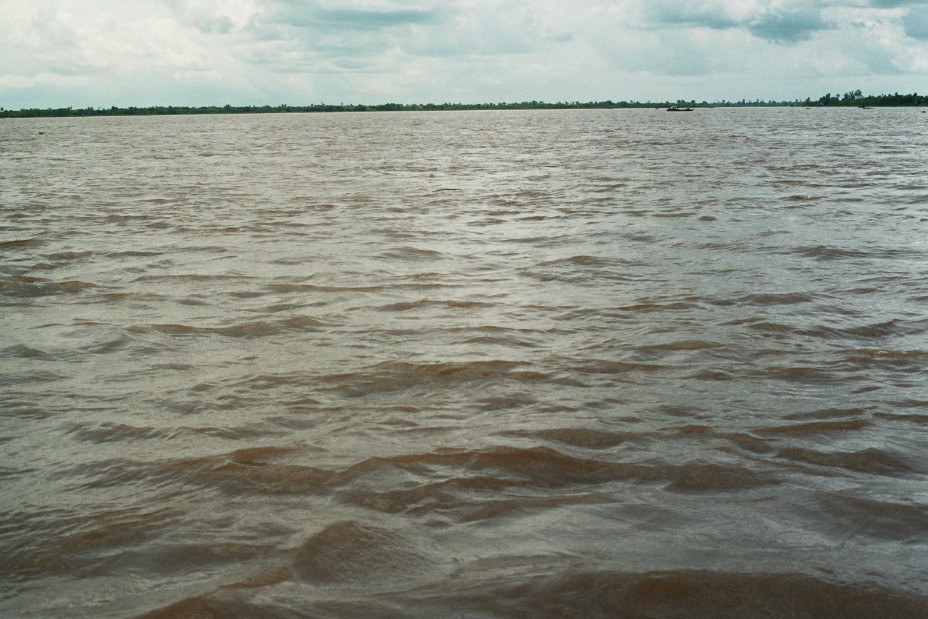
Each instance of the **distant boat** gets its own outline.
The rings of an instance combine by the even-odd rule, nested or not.
[[[669,107],[665,110],[671,112],[690,112],[694,110],[694,108],[688,107],[680,107],[672,106],[674,107]]]

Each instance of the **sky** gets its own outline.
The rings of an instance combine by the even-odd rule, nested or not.
[[[928,0],[272,0],[0,0],[0,108],[183,105],[266,105],[546,101],[795,100],[860,89],[866,94],[928,92]]]

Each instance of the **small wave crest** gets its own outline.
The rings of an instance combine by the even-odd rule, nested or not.
[[[321,380],[331,388],[351,397],[361,397],[373,394],[393,392],[419,386],[443,384],[462,384],[487,381],[548,382],[559,380],[545,374],[527,369],[528,364],[523,362],[500,360],[489,361],[416,363],[401,361],[387,361],[356,372],[325,375]]]
[[[403,312],[413,310],[427,308],[470,309],[479,308],[492,307],[492,304],[476,301],[429,299],[421,299],[421,300],[406,302],[401,302],[384,305],[379,308],[382,311]]]
[[[315,583],[353,583],[362,582],[383,584],[387,581],[395,579],[408,579],[410,575],[430,571],[433,563],[425,553],[416,552],[417,542],[392,530],[350,520],[334,523],[315,534],[298,549],[293,560],[293,575],[300,580]]]
[[[189,336],[218,335],[235,338],[247,338],[264,337],[316,329],[322,326],[322,322],[309,316],[300,315],[273,321],[250,321],[223,327],[203,327],[172,323],[137,325],[128,330],[134,333],[148,333],[153,332],[177,336]]]
[[[21,298],[28,298],[70,294],[76,294],[88,289],[98,288],[96,284],[78,280],[54,281],[42,278],[27,276],[16,276],[12,277],[0,278],[0,295]]]

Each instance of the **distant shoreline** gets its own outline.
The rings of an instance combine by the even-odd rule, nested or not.
[[[537,101],[474,104],[452,103],[399,104],[395,103],[373,104],[329,104],[261,106],[172,106],[87,108],[25,108],[17,110],[0,109],[0,118],[77,117],[110,116],[153,116],[176,115],[347,112],[383,112],[497,110],[591,109],[654,109],[683,106],[697,108],[730,107],[905,107],[928,106],[928,97],[915,94],[862,96],[859,91],[833,96],[830,93],[816,100],[772,101],[732,101],[702,102],[681,100],[660,102],[617,101],[567,102],[552,103]]]

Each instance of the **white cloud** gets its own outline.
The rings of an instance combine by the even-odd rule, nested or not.
[[[589,0],[444,0],[124,0],[0,0],[0,105],[5,106],[300,103],[309,102],[455,101],[722,98],[802,98],[837,88],[871,88],[870,84],[893,84],[893,90],[906,91],[925,83],[928,52],[928,6],[914,0]]]

